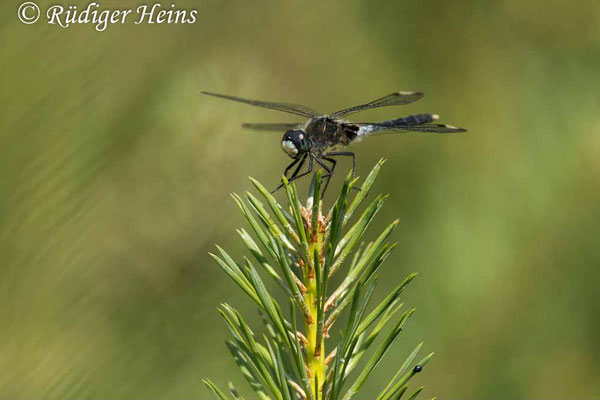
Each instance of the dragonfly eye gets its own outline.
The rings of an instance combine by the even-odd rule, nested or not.
[[[281,145],[283,150],[292,158],[296,158],[300,154],[307,152],[310,148],[310,143],[305,132],[301,130],[288,130],[284,135],[282,139]]]

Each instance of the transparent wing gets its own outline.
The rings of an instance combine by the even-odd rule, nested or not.
[[[407,125],[403,127],[398,126],[391,129],[408,132],[414,132],[437,133],[455,133],[466,132],[467,130],[462,128],[444,124],[421,124],[417,125]]]
[[[436,133],[453,133],[466,132],[467,130],[462,128],[444,124],[431,124],[427,123],[411,124],[401,124],[379,123],[358,123],[359,129],[359,136],[363,135],[380,134],[413,132]]]
[[[285,103],[271,102],[256,100],[246,99],[233,96],[226,95],[208,92],[201,92],[204,94],[240,102],[260,107],[272,109],[289,113],[299,115],[310,118],[319,116],[320,114],[315,111],[308,108],[304,106],[290,103]]]
[[[304,123],[243,123],[241,127],[248,129],[268,131],[280,131],[282,132],[300,127]]]
[[[430,123],[440,118],[437,114],[416,114],[412,115],[395,119],[372,124],[376,125],[393,126],[399,126]]]
[[[382,107],[386,106],[403,105],[415,102],[423,97],[423,93],[419,92],[396,92],[368,103],[341,110],[331,114],[331,117],[338,118],[354,113],[374,108]]]

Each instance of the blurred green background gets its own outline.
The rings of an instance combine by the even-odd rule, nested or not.
[[[219,384],[243,381],[223,343],[227,332],[215,309],[224,300],[239,307],[259,329],[256,310],[206,255],[217,242],[238,257],[245,252],[234,231],[245,224],[228,193],[251,190],[248,174],[273,187],[289,159],[279,148],[280,134],[241,131],[240,122],[294,121],[293,116],[200,95],[201,89],[253,98],[297,102],[327,112],[372,100],[396,90],[422,90],[427,96],[417,104],[368,112],[356,118],[376,120],[421,112],[440,113],[441,121],[470,129],[463,135],[388,135],[365,140],[353,148],[358,154],[358,174],[364,176],[381,156],[388,160],[373,190],[392,194],[372,229],[371,236],[397,216],[402,221],[394,236],[400,244],[381,274],[380,295],[413,270],[421,273],[404,298],[419,310],[390,357],[359,397],[366,400],[390,377],[392,367],[421,339],[436,355],[419,379],[427,395],[450,399],[599,399],[600,391],[600,2],[580,1],[568,5],[558,0],[444,1],[176,1],[177,7],[199,9],[195,25],[118,25],[98,34],[90,25],[63,29],[43,23],[24,25],[17,20],[18,2],[0,4],[1,131],[0,208],[1,217],[0,342],[0,399],[205,399],[209,396],[200,379],[209,376]],[[139,4],[132,1],[101,1],[103,7],[133,8]]]

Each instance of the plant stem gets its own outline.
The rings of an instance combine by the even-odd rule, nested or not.
[[[305,271],[305,281],[307,290],[304,296],[309,312],[311,318],[307,322],[305,319],[305,327],[308,340],[308,344],[306,348],[306,360],[315,400],[321,399],[321,388],[325,380],[325,374],[326,370],[325,357],[324,339],[323,335],[318,335],[319,318],[323,318],[318,311],[319,304],[317,284],[314,263],[309,262]],[[319,222],[315,227],[315,229],[310,231],[309,254],[322,254],[322,249],[324,234],[322,223],[323,218],[319,214]],[[307,218],[308,226],[310,226],[310,218]],[[323,262],[319,262],[320,268]]]

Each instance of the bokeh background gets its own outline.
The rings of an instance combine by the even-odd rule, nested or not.
[[[420,341],[437,354],[419,379],[429,396],[453,399],[600,399],[600,3],[596,1],[521,0],[481,1],[253,1],[179,0],[177,7],[199,9],[195,25],[118,25],[98,34],[90,25],[63,29],[43,23],[26,26],[16,19],[17,2],[7,0],[0,5],[1,132],[0,161],[0,399],[208,399],[201,378],[209,376],[219,384],[243,381],[223,343],[227,332],[215,309],[224,300],[240,308],[258,330],[260,321],[252,305],[207,256],[217,242],[239,258],[245,252],[234,231],[245,224],[228,193],[250,190],[249,174],[274,187],[288,159],[279,148],[280,134],[241,131],[239,123],[293,121],[293,116],[200,95],[201,89],[253,98],[297,102],[327,112],[368,101],[397,90],[422,90],[427,97],[413,105],[367,112],[356,118],[376,120],[421,112],[440,113],[441,121],[470,129],[463,135],[388,135],[365,140],[353,148],[358,154],[358,174],[364,176],[381,156],[388,160],[373,190],[392,195],[373,226],[371,236],[397,216],[402,221],[394,236],[400,244],[381,273],[380,295],[413,270],[421,273],[404,298],[419,309],[394,351],[359,397],[367,400],[390,376],[392,367]],[[105,0],[102,7],[132,8],[139,2]],[[51,3],[39,0],[42,10]]]

